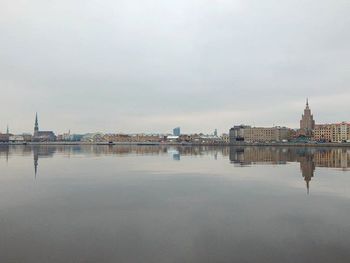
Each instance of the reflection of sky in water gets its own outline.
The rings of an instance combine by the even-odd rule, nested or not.
[[[0,147],[0,227],[1,235],[0,262],[349,262],[350,216],[349,198],[350,174],[344,167],[349,163],[349,151],[342,149],[309,149],[247,148],[241,149],[204,147],[200,148],[162,147],[76,147],[26,147]],[[37,166],[37,178],[34,177],[34,166]],[[306,189],[307,181],[310,186],[310,195]]]

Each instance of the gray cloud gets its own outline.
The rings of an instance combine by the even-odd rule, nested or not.
[[[7,121],[16,132],[32,130],[35,111],[39,111],[41,127],[62,132],[69,129],[75,132],[91,131],[128,132],[166,132],[177,125],[189,132],[209,132],[217,128],[224,133],[231,125],[243,122],[258,125],[288,125],[296,128],[307,96],[311,98],[311,106],[317,122],[331,122],[349,120],[350,81],[349,50],[350,2],[343,0],[261,1],[195,0],[163,1],[120,0],[116,1],[88,1],[0,0],[0,89],[2,96],[0,107],[0,129],[4,130]]]

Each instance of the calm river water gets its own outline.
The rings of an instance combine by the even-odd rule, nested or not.
[[[257,262],[261,263],[300,262],[350,262],[350,149],[249,147],[243,148],[213,147],[93,146],[0,146],[0,263],[102,262],[159,263],[177,262],[186,263]]]

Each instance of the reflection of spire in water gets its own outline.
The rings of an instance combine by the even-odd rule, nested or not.
[[[37,149],[36,151],[34,147],[33,151],[34,161],[34,162],[35,179],[36,179],[38,167],[38,163],[39,155]]]
[[[305,152],[303,156],[300,156],[300,168],[302,172],[302,176],[303,176],[306,183],[307,193],[308,195],[310,191],[310,182],[311,180],[314,175],[315,167],[315,163],[313,159],[313,154]]]
[[[7,148],[6,155],[6,162],[8,165],[9,157],[9,148]]]

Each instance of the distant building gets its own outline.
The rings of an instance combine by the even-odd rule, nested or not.
[[[224,134],[221,135],[221,138],[224,143],[229,143],[230,142],[230,138],[229,134],[224,133]]]
[[[24,139],[25,142],[31,142],[33,137],[31,134],[27,133],[23,133],[22,135]]]
[[[9,141],[9,137],[11,137],[7,134],[4,134],[0,133],[0,143],[8,143]]]
[[[25,139],[23,135],[13,135],[9,136],[9,142],[15,143],[18,142],[16,143],[21,142],[25,142]]]
[[[173,129],[173,135],[176,136],[180,136],[181,134],[180,127],[177,127]]]
[[[34,132],[33,136],[32,141],[37,142],[41,142],[56,141],[56,136],[53,131],[40,131],[39,128],[38,119],[38,115],[36,114],[34,130]]]
[[[179,136],[175,135],[170,135],[166,136],[166,141],[171,142],[177,142],[179,140]]]
[[[309,107],[308,98],[306,101],[306,106],[304,110],[304,113],[300,121],[300,135],[309,136],[311,136],[313,131],[315,127],[315,122],[311,113],[311,111]]]
[[[237,142],[244,141],[244,132],[246,128],[250,128],[250,126],[242,125],[237,125],[233,127],[232,127],[229,132],[230,142],[232,143]]]
[[[82,142],[105,142],[104,135],[105,134],[99,133],[87,133],[89,134],[85,134],[81,139]]]
[[[342,122],[343,123],[329,124],[321,124],[315,125],[314,131],[313,134],[313,140],[323,142],[343,142],[350,141],[350,123]]]
[[[0,134],[0,143],[8,143],[9,141],[9,137],[13,134],[10,134],[9,130],[9,126],[7,125],[6,133],[5,134],[1,133]]]
[[[222,139],[220,137],[213,135],[207,135],[201,134],[200,136],[199,134],[199,139],[200,143],[217,144],[218,144],[222,143]]]
[[[244,125],[236,126],[230,129],[230,143],[241,142],[250,142],[248,143],[255,142],[279,142],[290,139],[292,131],[291,129],[284,127],[254,127]]]
[[[281,141],[290,139],[290,129],[289,129],[285,127],[271,127],[267,128],[263,127],[253,127],[251,128],[245,129],[244,133],[244,137],[245,141],[250,142],[270,142],[274,141],[279,142]]]

